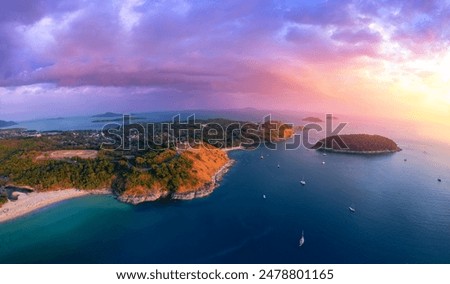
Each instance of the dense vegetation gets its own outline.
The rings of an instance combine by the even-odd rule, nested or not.
[[[170,132],[166,127],[168,123],[157,123],[143,132],[137,123],[112,130],[125,133],[125,138],[118,140],[120,144],[113,143],[109,150],[104,145],[112,142],[104,133],[92,130],[80,131],[58,131],[40,132],[21,129],[0,130],[0,180],[6,181],[6,185],[30,187],[40,191],[70,188],[76,188],[86,190],[102,188],[111,188],[121,195],[138,196],[156,192],[162,196],[167,196],[159,193],[186,193],[211,186],[214,174],[228,162],[227,155],[216,148],[231,147],[241,145],[248,147],[256,146],[263,142],[270,141],[274,142],[290,137],[294,131],[293,127],[278,121],[268,121],[261,123],[235,121],[218,118],[214,119],[183,122],[173,122],[170,126]],[[93,117],[113,117],[117,114],[107,113]],[[88,152],[82,150],[90,150],[94,155],[73,154],[77,152]],[[147,134],[148,139],[144,139]]]
[[[61,188],[70,188],[91,189],[109,186],[113,177],[114,166],[109,159],[102,155],[97,159],[91,160],[87,160],[76,158],[61,160],[41,160],[37,161],[36,158],[42,151],[54,150],[56,147],[44,139],[39,138],[29,139],[7,140],[0,141],[0,176],[5,176],[13,184],[23,186],[30,186],[39,190],[43,190]]]
[[[172,138],[174,138],[178,141],[185,141],[190,143],[194,141],[201,141],[205,143],[213,145],[219,148],[224,148],[240,146],[247,147],[253,147],[265,142],[274,142],[286,139],[292,136],[294,132],[293,126],[279,121],[268,121],[261,123],[239,121],[235,121],[221,118],[215,119],[197,120],[186,123],[171,123],[170,127],[174,134]],[[153,149],[156,145],[161,145],[165,146],[170,144],[167,140],[167,129],[162,128],[164,124],[168,124],[170,122],[165,122],[152,125],[153,129],[149,130],[149,134],[148,141]],[[153,132],[160,134],[155,136]]]
[[[321,140],[317,142],[313,148],[316,149],[330,150],[334,150],[348,152],[395,152],[401,150],[394,141],[388,138],[379,135],[357,134],[351,134],[347,135],[343,135],[331,136]]]
[[[128,190],[132,191],[138,188],[143,189],[151,189],[157,186],[169,191],[174,192],[183,184],[194,184],[196,181],[191,172],[192,166],[192,161],[179,154],[175,151],[171,149],[159,152],[148,152],[143,155],[130,160],[121,159],[118,164],[117,177],[113,186],[117,192],[122,193]]]
[[[8,201],[6,195],[0,194],[0,207]]]
[[[211,175],[226,162],[226,155],[212,146],[202,146],[200,150],[176,151],[172,149],[164,149],[156,151],[112,151],[100,150],[96,159],[69,158],[55,159],[37,159],[43,152],[61,149],[59,139],[40,137],[38,138],[29,138],[0,140],[0,177],[4,184],[19,186],[28,186],[40,191],[69,188],[76,188],[85,190],[103,188],[113,188],[118,194],[129,193],[145,194],[155,189],[173,192],[190,188],[195,189],[210,179]]]

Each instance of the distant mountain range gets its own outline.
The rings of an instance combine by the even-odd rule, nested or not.
[[[17,124],[16,122],[10,121],[6,121],[0,120],[0,128],[12,126]]]

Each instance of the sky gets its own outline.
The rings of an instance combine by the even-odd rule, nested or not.
[[[22,120],[46,117],[85,115],[108,111],[123,112],[199,109],[253,108],[351,114],[362,116],[423,121],[450,125],[450,1],[353,1],[347,0],[325,1],[267,1],[261,0],[233,1],[155,1],[133,0],[124,1],[40,0],[7,0],[0,3],[0,120]]]

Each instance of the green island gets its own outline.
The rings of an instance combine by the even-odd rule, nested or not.
[[[327,137],[317,142],[312,148],[318,150],[335,152],[342,153],[365,154],[373,154],[392,153],[397,152],[401,150],[395,142],[389,138],[378,135],[360,134],[347,134],[345,135],[338,135]]]
[[[123,118],[121,117],[117,118],[112,118],[96,119],[92,120],[92,123],[98,123],[115,122],[122,122],[123,120]],[[133,119],[134,121],[146,119],[142,117],[133,117]]]

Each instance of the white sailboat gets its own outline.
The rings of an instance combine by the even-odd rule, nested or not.
[[[306,181],[304,180],[304,176],[301,181],[300,180],[301,185],[306,185]]]
[[[266,195],[263,194],[263,199],[266,199]]]
[[[302,247],[305,241],[304,236],[304,232],[302,229],[302,235],[299,241],[299,247]]]
[[[356,213],[356,209],[352,206],[349,206],[348,208],[350,212],[354,213],[355,211]]]

